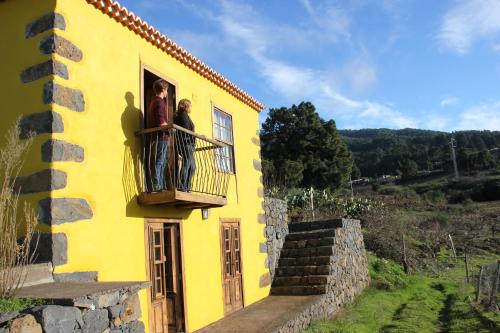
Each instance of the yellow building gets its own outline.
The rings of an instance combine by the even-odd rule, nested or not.
[[[22,195],[37,207],[40,220],[40,231],[44,233],[42,257],[53,261],[55,274],[70,279],[95,279],[102,281],[152,281],[152,287],[140,293],[143,320],[148,332],[193,332],[269,295],[270,276],[266,263],[262,200],[263,193],[258,138],[258,115],[263,105],[156,30],[115,2],[91,0],[0,0],[0,18],[2,54],[0,63],[2,112],[1,131],[5,130],[20,118],[21,137],[34,134],[34,143],[19,180]],[[170,117],[169,125],[149,131],[144,130],[152,83],[161,77],[169,83],[166,101]],[[160,190],[151,187],[155,154],[153,146],[162,140],[168,141],[168,162]],[[182,98],[192,101],[191,118],[196,127],[194,133],[172,124],[175,107]],[[193,158],[195,167],[190,186],[188,168]]]

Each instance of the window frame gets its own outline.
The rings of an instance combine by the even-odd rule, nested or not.
[[[223,169],[218,166],[216,160],[216,167],[219,172],[223,172],[232,175],[236,175],[236,165],[234,137],[234,126],[233,117],[231,113],[227,112],[223,109],[216,105],[212,105],[212,128],[214,141],[215,140],[222,143],[228,146],[231,151],[231,156],[226,157],[231,158],[230,162],[232,167],[227,170]],[[228,129],[231,136],[232,142],[229,142],[219,138],[216,134],[215,125],[216,125],[220,128]],[[229,130],[227,127],[221,125],[220,123],[216,122],[216,111],[223,115],[229,118],[231,126]]]

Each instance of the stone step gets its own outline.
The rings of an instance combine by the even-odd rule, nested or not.
[[[330,265],[320,265],[322,266],[313,265],[311,266],[290,266],[278,267],[276,270],[276,277],[289,276],[306,276],[325,275],[329,275],[331,271]]]
[[[341,228],[344,223],[344,219],[332,219],[334,220],[329,220],[310,222],[299,222],[289,224],[289,229],[290,233],[296,232],[307,231],[312,231],[322,229],[330,229]]]
[[[291,249],[306,248],[323,246],[328,245],[332,246],[334,244],[335,238],[333,237],[326,237],[324,238],[319,238],[303,240],[286,240],[284,244],[283,245],[283,249]]]
[[[315,276],[295,276],[279,277],[275,277],[272,287],[289,286],[298,286],[321,285],[326,285],[328,282],[328,275],[317,275]]]
[[[329,256],[333,254],[333,246],[329,246],[311,247],[304,248],[286,249],[281,250],[280,258],[295,258],[306,257],[325,256]]]
[[[329,256],[316,256],[314,257],[308,257],[290,258],[286,258],[280,257],[278,264],[278,268],[282,268],[286,266],[310,266],[314,265],[318,266],[325,265],[329,265],[330,263],[331,257]]]
[[[272,287],[271,292],[272,295],[318,295],[325,294],[327,290],[327,285],[316,285],[312,286],[310,285],[308,286],[286,286]]]
[[[307,231],[297,232],[291,233],[286,236],[285,241],[293,241],[308,240],[335,237],[335,233],[336,229],[319,229],[321,230]]]

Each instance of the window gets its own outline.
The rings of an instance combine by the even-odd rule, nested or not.
[[[231,116],[227,114],[216,108],[214,108],[214,138],[219,141],[226,144],[225,148],[216,150],[216,164],[218,169],[225,172],[234,173],[235,169],[234,164],[234,150],[232,124],[232,120]]]

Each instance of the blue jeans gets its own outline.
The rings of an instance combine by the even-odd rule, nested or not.
[[[166,189],[165,178],[165,169],[167,164],[168,158],[168,141],[164,140],[159,140],[154,142],[152,151],[154,152],[155,156],[153,178],[153,191],[160,191]]]
[[[187,144],[184,150],[182,155],[183,161],[181,172],[181,191],[191,191],[192,185],[192,179],[196,168],[194,156],[194,151],[195,147],[191,145]]]

